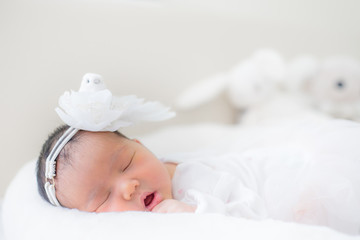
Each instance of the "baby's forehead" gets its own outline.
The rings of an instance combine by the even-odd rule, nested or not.
[[[84,143],[85,147],[89,149],[90,148],[100,149],[104,148],[108,149],[117,148],[123,148],[127,146],[129,142],[124,138],[118,135],[113,132],[85,132],[82,137],[83,138],[79,141],[83,143]]]
[[[76,145],[77,146],[72,147],[68,155],[70,159],[70,164],[75,171],[80,171],[84,170],[93,171],[98,168],[101,168],[105,165],[110,165],[116,160],[122,159],[124,152],[129,152],[126,150],[131,148],[127,142],[127,141],[119,137],[115,134],[107,133],[90,133],[88,132],[83,134],[83,135]]]
[[[71,165],[80,165],[77,163],[87,162],[94,159],[106,157],[107,154],[114,151],[118,151],[126,147],[126,143],[125,139],[111,132],[94,132],[82,131],[79,135],[64,148],[61,154],[61,162],[64,162],[66,166],[68,162]]]
[[[125,139],[113,132],[96,132],[84,131],[80,131],[80,133],[78,137],[80,143],[81,142],[97,144],[105,142],[116,142],[117,144],[121,144]]]

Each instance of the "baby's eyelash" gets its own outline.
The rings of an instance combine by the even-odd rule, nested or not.
[[[135,155],[135,151],[134,154],[133,154],[129,163],[123,170],[124,171],[129,168],[132,162]]]
[[[95,213],[109,198],[111,193],[110,191],[105,199],[94,211]]]

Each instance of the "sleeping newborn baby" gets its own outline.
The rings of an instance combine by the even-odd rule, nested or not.
[[[56,197],[61,205],[68,208],[74,208],[84,211],[92,212],[139,211],[173,212],[178,211],[194,211],[195,207],[172,199],[171,179],[174,173],[176,165],[169,163],[162,163],[145,147],[137,140],[128,138],[118,132],[99,132],[79,131],[63,148],[57,158],[55,183],[56,187]],[[39,190],[44,199],[48,200],[44,187],[45,161],[51,147],[69,127],[65,125],[55,130],[43,147],[38,163],[38,178]]]
[[[216,213],[252,219],[275,219],[327,226],[349,233],[359,234],[360,224],[360,151],[356,144],[360,137],[360,124],[346,121],[334,121],[323,125],[304,128],[294,127],[294,134],[281,145],[241,150],[236,142],[229,143],[227,150],[220,153],[204,152],[175,156],[160,160],[138,140],[128,138],[116,130],[139,120],[162,120],[169,117],[167,110],[158,105],[143,103],[135,98],[114,99],[102,85],[101,90],[97,91],[71,92],[64,101],[60,101],[61,109],[56,110],[66,124],[56,129],[49,137],[43,146],[37,165],[37,174],[38,188],[42,197],[53,205],[93,212],[145,211],[163,213],[184,212],[207,213]],[[103,81],[98,75],[83,77],[88,84]]]

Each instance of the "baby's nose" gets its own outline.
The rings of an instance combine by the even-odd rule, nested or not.
[[[137,180],[131,179],[133,180],[128,180],[123,186],[123,192],[122,194],[124,199],[129,201],[130,200],[132,199],[136,190],[139,185],[139,181]]]

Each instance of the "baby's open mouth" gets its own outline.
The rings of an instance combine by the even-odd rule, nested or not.
[[[154,193],[152,193],[147,196],[146,197],[144,200],[145,207],[148,207],[153,201],[155,196]]]
[[[144,206],[145,207],[147,211],[152,211],[154,207],[155,207],[163,200],[160,194],[156,191],[151,193],[146,193],[143,198],[143,202]]]

